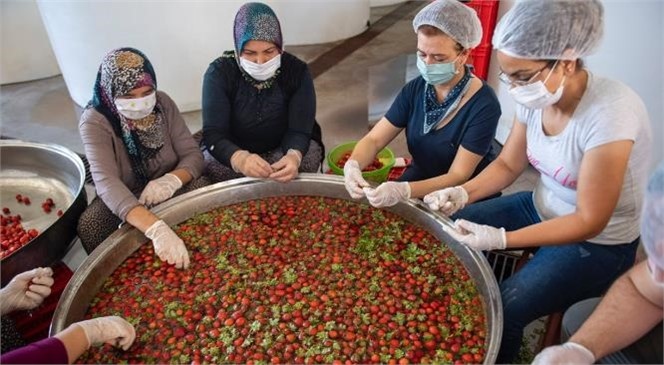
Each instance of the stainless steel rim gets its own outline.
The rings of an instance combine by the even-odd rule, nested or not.
[[[26,147],[56,153],[70,160],[76,167],[79,173],[79,179],[76,190],[73,195],[77,196],[80,191],[84,189],[85,179],[85,167],[80,157],[70,150],[62,146],[54,144],[50,144],[30,142],[19,140],[0,140],[0,147]]]
[[[286,184],[261,179],[243,178],[211,185],[172,199],[156,207],[152,211],[170,225],[178,224],[195,215],[222,206],[250,200],[276,196],[300,196],[311,195],[350,200],[340,176],[317,174],[301,174],[298,178]],[[146,240],[141,232],[128,226],[124,226],[109,237],[87,258],[73,276],[62,295],[54,314],[51,329],[51,335],[64,329],[68,325],[83,318],[88,305],[107,277]],[[488,345],[484,364],[495,363],[502,334],[503,322],[502,304],[498,286],[491,268],[482,253],[469,249],[452,239],[443,229],[444,222],[440,218],[438,214],[431,211],[422,203],[413,199],[387,209],[407,220],[422,226],[438,238],[446,242],[464,265],[475,282],[482,296],[488,328]],[[366,199],[358,202],[367,204]]]

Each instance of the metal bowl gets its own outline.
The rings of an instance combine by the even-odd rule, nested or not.
[[[206,212],[215,208],[256,199],[279,196],[319,196],[349,200],[342,177],[318,174],[301,174],[298,178],[286,184],[271,181],[248,178],[243,178],[216,184],[179,196],[156,207],[153,211],[170,225],[178,224],[197,214]],[[53,317],[50,331],[52,335],[64,329],[70,324],[83,319],[90,303],[105,281],[121,263],[143,244],[147,241],[142,233],[136,229],[125,226],[111,235],[85,260],[73,276],[61,297]],[[415,224],[419,225],[447,244],[464,265],[475,282],[482,297],[487,322],[488,344],[485,359],[486,364],[495,363],[501,337],[503,323],[502,306],[498,285],[485,257],[480,253],[469,249],[455,241],[443,231],[444,221],[422,204],[412,201],[396,205],[388,210]],[[368,203],[364,199],[361,203]]]
[[[0,261],[2,286],[6,285],[16,274],[41,266],[50,266],[62,258],[76,234],[76,226],[79,217],[87,205],[87,196],[84,188],[85,168],[79,156],[62,146],[27,142],[15,140],[1,140],[0,145],[0,206],[9,208],[12,214],[21,214],[22,224],[26,230],[33,228],[41,233],[31,241]],[[49,214],[44,213],[40,204],[47,198],[52,198],[56,204],[55,209]],[[30,205],[19,204],[14,196],[18,194],[29,196],[31,201]],[[59,218],[56,210],[63,210],[63,215]]]

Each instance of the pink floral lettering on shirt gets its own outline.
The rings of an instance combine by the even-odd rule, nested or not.
[[[576,189],[578,180],[572,178],[571,173],[566,173],[564,166],[560,166],[552,171],[547,171],[541,163],[541,161],[534,156],[528,148],[527,153],[527,158],[531,165],[541,173],[552,178],[563,186],[572,189]]]

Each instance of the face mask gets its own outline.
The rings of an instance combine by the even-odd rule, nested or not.
[[[125,117],[131,120],[138,120],[147,117],[153,110],[156,104],[156,92],[154,92],[144,97],[138,98],[126,99],[120,98],[115,100],[115,104],[118,111],[121,114]]]
[[[281,66],[281,53],[276,56],[263,64],[258,64],[241,57],[240,62],[241,67],[252,77],[257,80],[262,81],[266,80],[272,77]]]
[[[517,103],[531,109],[541,109],[554,104],[559,101],[562,95],[565,78],[564,76],[560,85],[554,94],[549,92],[545,85],[552,72],[551,70],[543,83],[541,80],[533,83],[521,86],[517,86],[509,89],[509,92]]]
[[[416,55],[417,59],[417,67],[424,80],[429,84],[436,85],[448,82],[458,73],[455,62],[458,58],[451,62],[447,63],[438,63],[427,65],[419,55]]]

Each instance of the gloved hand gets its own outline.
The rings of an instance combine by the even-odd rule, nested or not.
[[[532,364],[542,365],[557,364],[593,364],[595,360],[594,354],[588,349],[582,345],[572,342],[567,342],[563,344],[546,348],[539,354],[535,358]]]
[[[52,268],[38,268],[18,274],[3,288],[0,291],[0,316],[18,310],[26,310],[35,308],[43,302],[44,298],[51,294],[51,287],[54,282],[52,277],[53,273]]]
[[[160,203],[170,198],[183,185],[181,180],[175,175],[167,172],[164,176],[153,180],[148,183],[142,192],[139,198],[139,203],[143,205],[152,206]]]
[[[411,192],[410,186],[408,182],[388,182],[380,184],[377,188],[365,187],[363,190],[368,200],[371,205],[378,208],[383,207],[387,207],[395,205],[400,202],[408,200],[410,198]]]
[[[424,203],[428,205],[431,210],[439,210],[448,217],[464,207],[468,201],[469,197],[465,189],[460,186],[455,187],[442,189],[428,194],[423,199]]]
[[[251,153],[245,150],[239,150],[234,153],[231,158],[231,165],[234,171],[242,174],[248,177],[263,178],[268,178],[273,171],[272,166],[260,156],[257,154]]]
[[[497,228],[487,225],[482,225],[461,219],[460,219],[455,222],[456,229],[452,229],[444,225],[443,228],[452,238],[469,247],[478,250],[506,249],[506,233],[504,228]]]
[[[117,316],[106,316],[78,322],[74,324],[82,328],[88,341],[88,347],[108,343],[112,345],[120,347],[126,351],[132,344],[135,338],[135,331],[133,326],[128,322],[122,318]]]
[[[301,161],[301,153],[295,149],[291,149],[279,160],[270,166],[274,172],[269,175],[269,178],[281,182],[287,182],[293,179],[298,175],[298,171]]]
[[[370,186],[362,176],[362,173],[360,169],[359,164],[356,160],[348,160],[344,166],[344,179],[345,187],[348,192],[353,199],[359,199],[363,197],[365,193],[362,188]]]
[[[174,265],[178,268],[187,268],[190,262],[188,252],[183,242],[163,220],[158,220],[145,231],[145,236],[151,239],[153,242],[155,252],[160,259]]]

